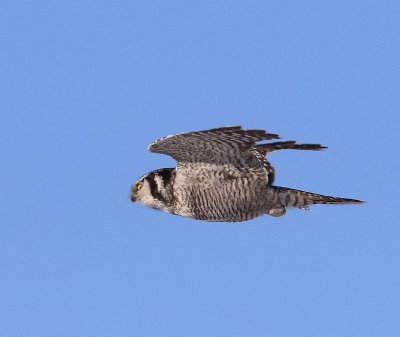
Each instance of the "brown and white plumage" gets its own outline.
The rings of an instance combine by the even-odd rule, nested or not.
[[[276,216],[284,215],[286,207],[306,208],[308,205],[320,203],[358,203],[362,201],[320,195],[287,188],[273,186],[275,171],[265,156],[270,152],[283,149],[312,150],[319,150],[326,148],[318,144],[297,144],[293,141],[277,142],[262,144],[255,144],[260,141],[278,139],[278,135],[261,130],[244,130],[238,126],[233,126],[193,132],[182,133],[165,137],[154,142],[148,147],[151,152],[169,155],[177,161],[177,168],[161,169],[143,175],[134,186],[131,195],[132,201],[138,201],[148,206],[164,210],[171,213],[211,221],[245,221],[264,214]]]

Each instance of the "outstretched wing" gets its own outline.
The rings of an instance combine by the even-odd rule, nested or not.
[[[280,138],[275,134],[270,134],[263,130],[242,130],[240,126],[233,126],[193,132],[184,133],[168,136],[160,139],[149,145],[148,149],[152,152],[165,154],[170,156],[175,159],[178,163],[204,163],[220,165],[227,164],[240,168],[259,166],[259,162],[252,151],[257,141]]]
[[[254,149],[259,152],[265,155],[270,152],[272,152],[278,150],[286,149],[307,150],[314,150],[316,151],[328,148],[319,144],[298,144],[294,141],[283,141],[281,142],[276,142],[265,144],[255,145]]]
[[[325,149],[326,147],[319,144],[298,144],[294,141],[285,141],[281,142],[277,142],[265,144],[255,145],[253,149],[252,148],[253,153],[262,164],[267,172],[268,178],[268,183],[271,184],[275,181],[275,170],[274,168],[267,159],[266,156],[269,153],[278,150],[288,149],[305,150],[311,150],[316,151]]]

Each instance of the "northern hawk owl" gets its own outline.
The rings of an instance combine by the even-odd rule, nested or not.
[[[157,140],[147,147],[152,152],[169,155],[177,161],[177,168],[163,168],[144,174],[133,186],[131,192],[131,201],[174,214],[208,221],[235,222],[249,220],[262,215],[281,216],[285,214],[287,207],[306,209],[313,204],[356,204],[363,202],[359,200],[327,196],[284,187],[274,186],[275,170],[266,158],[267,153],[277,150],[285,149],[308,150],[320,150],[326,148],[318,144],[298,144],[294,141],[279,141],[261,144],[255,144],[259,141],[278,139],[278,135],[269,133],[263,130],[244,130],[238,126],[234,126],[172,135]]]

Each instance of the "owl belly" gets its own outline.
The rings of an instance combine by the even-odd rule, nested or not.
[[[228,182],[215,184],[206,188],[199,186],[193,186],[185,192],[181,201],[180,214],[192,217],[196,219],[210,221],[220,221],[233,222],[249,220],[261,215],[265,212],[265,199],[263,195],[264,188],[259,184],[248,184],[242,179],[235,179]]]

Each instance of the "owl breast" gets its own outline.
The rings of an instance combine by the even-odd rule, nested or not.
[[[261,196],[265,191],[265,185],[250,183],[250,180],[245,178],[233,178],[222,182],[216,181],[211,184],[194,184],[190,186],[186,185],[182,188],[175,188],[175,196],[177,199],[177,209],[176,213],[182,215],[201,220],[214,221],[240,221],[249,220],[262,214],[265,210],[265,202]]]

